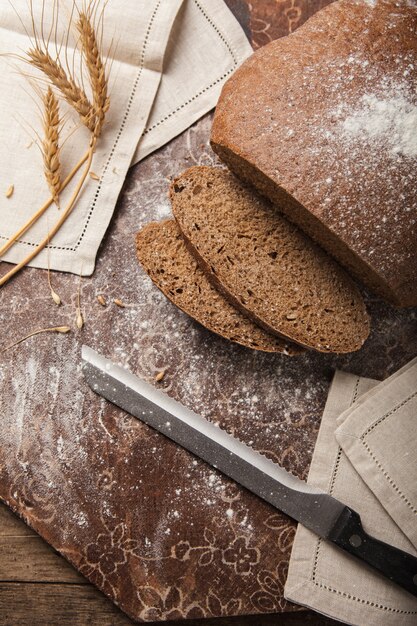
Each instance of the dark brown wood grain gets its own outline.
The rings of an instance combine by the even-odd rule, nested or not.
[[[33,584],[19,585],[13,585],[6,583],[0,583],[0,623],[4,626],[51,626],[57,624],[64,626],[130,626],[135,623],[128,618],[109,601],[92,587],[69,585],[65,586],[48,584],[40,585]],[[338,626],[335,621],[309,613],[285,615],[286,614],[249,618],[244,617],[196,620],[187,621],[187,626]],[[163,623],[167,626],[182,626],[183,622],[171,622]]]
[[[51,626],[57,624],[65,626],[128,626],[135,623],[125,615],[109,600],[92,586],[69,584],[71,585],[32,583],[0,583],[0,623],[4,626]]]
[[[85,584],[86,580],[67,562],[49,546],[45,542],[40,536],[10,537],[5,536],[0,539],[0,580],[6,580],[12,582],[52,582]]]

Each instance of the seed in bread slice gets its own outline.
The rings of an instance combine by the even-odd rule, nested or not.
[[[299,346],[294,345],[265,331],[236,309],[213,287],[188,250],[175,220],[166,220],[162,222],[147,224],[136,236],[137,257],[143,267],[157,287],[178,307],[208,329],[227,339],[247,347],[267,352],[274,352],[292,355],[302,352]]]
[[[363,300],[357,288],[345,272],[316,244],[275,210],[271,204],[235,178],[230,172],[218,168],[192,167],[172,182],[170,192],[174,215],[189,248],[213,284],[237,307],[267,330],[307,347],[323,352],[345,353],[359,350],[369,333],[369,320]]]

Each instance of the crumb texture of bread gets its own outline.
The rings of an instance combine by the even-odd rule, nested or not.
[[[398,306],[417,306],[417,3],[406,0],[339,0],[319,11],[290,36],[274,41],[254,53],[225,84],[216,111],[211,136],[212,148],[235,174],[253,185],[293,221],[371,289]]]
[[[298,346],[265,331],[229,303],[211,284],[187,248],[175,220],[167,220],[160,222],[153,222],[146,225],[136,236],[137,258],[157,287],[179,308],[208,329],[235,343],[257,350],[290,355],[300,354],[303,350]]]
[[[170,192],[173,212],[189,248],[213,284],[237,307],[267,330],[309,348],[324,352],[344,353],[359,350],[369,334],[369,319],[361,294],[348,276],[333,259],[274,209],[270,203],[226,170],[208,167],[192,167],[172,182]]]

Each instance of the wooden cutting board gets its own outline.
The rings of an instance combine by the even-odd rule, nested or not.
[[[0,355],[1,414],[0,447],[0,498],[132,618],[143,621],[269,613],[298,610],[283,599],[283,589],[295,526],[290,520],[136,420],[94,395],[84,382],[80,366],[80,348],[84,342],[151,382],[159,370],[167,371],[160,385],[166,392],[305,479],[332,373],[335,367],[376,378],[384,378],[417,354],[416,310],[396,311],[370,296],[368,302],[373,319],[373,335],[359,354],[342,358],[311,354],[293,359],[253,352],[230,344],[204,330],[170,304],[151,283],[135,260],[134,234],[144,223],[170,215],[167,195],[168,179],[192,164],[212,164],[216,160],[208,145],[211,121],[209,116],[130,172],[114,218],[102,246],[94,277],[81,280],[81,300],[86,322],[83,330],[66,335],[40,335]],[[40,327],[74,323],[78,278],[54,273],[53,282],[64,303],[58,310],[50,300],[46,272],[28,268],[0,292],[1,343],[9,343]],[[287,0],[229,1],[256,47],[297,27],[308,15],[328,2]],[[96,300],[103,293],[108,303],[104,308]],[[117,297],[127,305],[122,309],[112,302]]]

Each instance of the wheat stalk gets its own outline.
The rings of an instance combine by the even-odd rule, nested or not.
[[[45,177],[54,202],[59,208],[59,195],[61,187],[61,167],[59,151],[59,126],[60,122],[59,113],[59,103],[50,86],[47,91],[43,98],[44,110],[44,117],[43,121],[44,131],[44,138],[42,145]]]
[[[84,323],[84,318],[81,309],[81,281],[82,267],[81,269],[79,279],[77,294],[76,318],[76,325],[79,330],[83,329]]]
[[[30,64],[43,72],[50,81],[61,93],[66,101],[73,107],[80,117],[83,124],[92,132],[94,132],[95,126],[94,109],[83,89],[77,84],[74,78],[65,71],[58,59],[54,60],[48,50],[43,50],[37,46],[28,50],[27,55]]]
[[[91,165],[94,153],[95,145],[95,140],[93,139],[87,153],[87,162],[81,177],[74,191],[66,208],[62,213],[58,220],[48,233],[46,237],[20,262],[16,265],[0,279],[0,286],[4,285],[12,277],[16,274],[43,250],[49,243],[53,236],[57,233],[72,211],[81,190],[88,175]]]
[[[79,115],[83,124],[91,131],[91,138],[89,147],[85,154],[63,182],[58,185],[54,179],[53,197],[48,200],[10,239],[0,250],[0,256],[9,249],[28,228],[34,224],[49,207],[55,199],[56,195],[66,187],[84,163],[86,165],[66,208],[48,234],[21,262],[16,265],[0,279],[0,286],[4,285],[7,281],[24,267],[42,250],[49,244],[50,240],[58,231],[72,211],[90,170],[96,143],[101,133],[110,102],[108,94],[108,81],[94,27],[89,16],[91,12],[87,10],[78,14],[77,29],[79,33],[83,58],[88,71],[93,103],[88,98],[83,88],[77,83],[70,70],[66,72],[60,60],[58,51],[55,60],[50,54],[48,48],[49,40],[40,45],[35,37],[36,45],[27,52],[27,61],[42,72]],[[49,158],[47,171],[57,173],[55,160],[52,164]]]
[[[46,211],[53,203],[53,199],[51,196],[36,213],[32,215],[28,221],[17,231],[9,239],[0,249],[0,259],[16,242]],[[89,157],[90,149],[88,149],[78,163],[74,167],[62,183],[60,191],[62,192],[68,185]]]
[[[84,59],[89,75],[93,96],[94,124],[93,134],[96,138],[100,136],[106,115],[110,105],[110,100],[108,94],[108,83],[104,64],[102,60],[94,28],[89,18],[86,13],[80,12],[77,24],[77,29],[79,33]]]
[[[50,260],[49,247],[47,250],[47,278],[48,284],[50,291],[51,296],[53,300],[57,306],[60,306],[62,302],[60,297],[58,293],[53,289],[51,278],[50,264]]]
[[[71,328],[67,326],[59,326],[61,327],[56,327],[44,328],[36,330],[18,340],[2,349],[2,353],[16,346],[30,338],[39,334],[43,333],[47,333],[51,332],[56,333],[66,334],[70,332]]]

